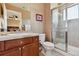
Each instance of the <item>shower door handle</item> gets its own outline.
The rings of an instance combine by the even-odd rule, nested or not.
[[[66,30],[65,34],[65,38],[66,48],[66,53],[68,50],[68,32]]]

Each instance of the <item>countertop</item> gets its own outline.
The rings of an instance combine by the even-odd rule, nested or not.
[[[0,35],[0,41],[3,41],[15,39],[27,37],[38,36],[40,35],[37,33],[11,33],[13,34],[10,33],[5,35]]]

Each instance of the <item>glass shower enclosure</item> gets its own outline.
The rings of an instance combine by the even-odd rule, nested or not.
[[[59,7],[52,9],[52,13],[51,11],[52,15],[52,34],[53,42],[55,45],[55,47],[66,52],[70,54],[77,55],[79,55],[79,4],[75,3],[68,3],[66,4],[65,4]]]
[[[52,33],[53,43],[55,44],[55,48],[61,49],[62,50],[66,52],[67,52],[67,24],[66,19],[66,15],[65,12],[67,11],[61,8],[56,8],[52,10]]]

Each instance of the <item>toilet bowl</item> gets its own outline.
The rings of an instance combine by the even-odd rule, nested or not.
[[[54,44],[50,42],[48,42],[46,41],[45,43],[45,34],[39,34],[39,39],[41,44],[44,48],[46,50],[45,55],[51,55],[52,52],[51,52],[54,48]]]

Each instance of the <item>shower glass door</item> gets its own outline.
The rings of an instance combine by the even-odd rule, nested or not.
[[[53,42],[55,45],[55,47],[64,51],[67,51],[67,37],[66,39],[67,35],[66,26],[67,26],[66,23],[66,10],[65,10],[61,8],[55,8],[57,9],[53,9],[52,12],[52,34]]]

